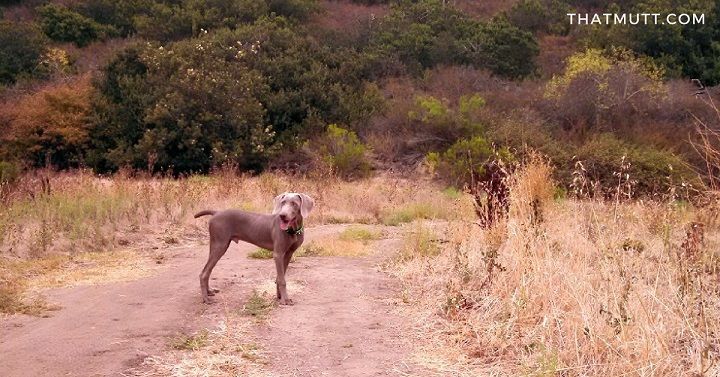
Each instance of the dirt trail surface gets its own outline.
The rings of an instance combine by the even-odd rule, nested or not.
[[[222,307],[241,305],[255,287],[275,278],[272,261],[247,259],[247,253],[256,247],[242,243],[231,247],[214,272],[211,286],[220,289],[215,305],[207,306],[200,303],[198,275],[207,257],[207,246],[201,245],[173,250],[166,265],[152,276],[133,281],[52,290],[46,293],[50,301],[63,307],[48,318],[14,316],[0,321],[0,376],[119,376],[129,369],[138,367],[147,356],[161,354],[167,349],[169,339],[179,333],[215,326],[213,312]],[[298,289],[289,293],[296,302],[294,306],[274,308],[267,322],[253,326],[254,335],[267,356],[266,374],[278,376],[352,376],[425,374],[407,361],[411,348],[406,324],[393,310],[396,283],[376,268],[379,256],[361,258],[324,257],[300,258],[292,264],[288,274],[289,283],[295,282]],[[340,232],[342,225],[310,228],[306,241]],[[375,242],[379,246],[390,246],[392,239]]]

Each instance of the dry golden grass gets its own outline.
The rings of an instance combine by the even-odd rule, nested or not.
[[[405,299],[411,302],[419,333],[432,341],[416,357],[432,368],[470,375],[491,375],[676,376],[686,375],[713,376],[720,375],[720,290],[720,231],[715,227],[704,227],[704,236],[688,237],[688,224],[696,212],[678,203],[612,203],[596,201],[553,201],[549,167],[538,161],[518,172],[512,184],[510,213],[506,222],[486,231],[471,222],[454,221],[450,224],[438,257],[403,259],[391,269],[405,281]]]
[[[95,177],[87,172],[65,173],[39,173],[25,177],[7,202],[0,204],[4,208],[0,215],[0,254],[22,257],[40,257],[51,253],[68,252],[106,251],[122,246],[142,247],[152,245],[181,243],[184,239],[197,237],[205,234],[205,222],[191,217],[198,210],[211,208],[216,209],[237,208],[251,211],[268,212],[274,196],[285,191],[307,192],[316,199],[316,209],[305,225],[329,223],[379,223],[389,218],[393,224],[411,221],[416,218],[455,218],[464,214],[452,210],[456,200],[442,193],[436,185],[424,180],[409,180],[380,177],[352,182],[348,182],[330,177],[319,179],[299,178],[270,173],[254,177],[240,176],[224,170],[210,176],[193,176],[181,179],[130,177],[120,174],[108,179]],[[37,175],[48,176],[47,185]]]
[[[389,221],[398,224],[420,218],[455,218],[461,214],[452,210],[460,199],[442,193],[439,187],[427,181],[398,179],[384,177],[348,182],[331,177],[300,178],[271,173],[253,177],[238,175],[229,170],[221,170],[210,176],[195,176],[179,179],[152,177],[132,177],[121,173],[109,178],[99,178],[88,172],[60,173],[36,171],[24,176],[0,203],[0,268],[6,277],[0,279],[0,312],[37,312],[43,302],[23,303],[23,292],[30,288],[36,291],[43,288],[138,278],[152,272],[140,265],[140,258],[152,258],[153,248],[162,248],[206,237],[206,220],[193,219],[193,214],[202,209],[238,208],[252,211],[269,212],[273,197],[284,191],[307,192],[316,199],[316,207],[306,226],[328,223],[379,223]],[[367,254],[366,240],[350,239],[327,241],[307,245],[315,255],[336,255],[357,256]],[[126,258],[137,250],[138,257]]]

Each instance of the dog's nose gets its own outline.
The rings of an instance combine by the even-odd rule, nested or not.
[[[285,214],[280,214],[280,218],[284,221],[288,221],[288,216]]]

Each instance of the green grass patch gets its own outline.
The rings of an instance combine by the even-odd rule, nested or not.
[[[272,309],[274,305],[274,301],[269,299],[254,289],[251,295],[246,303],[243,308],[242,313],[246,315],[254,317],[261,320],[266,318]]]
[[[421,225],[416,227],[411,231],[406,233],[404,237],[404,245],[399,254],[399,258],[402,260],[407,260],[420,257],[430,257],[438,255],[440,251],[440,249],[435,239],[435,234],[429,229]]]
[[[204,347],[208,344],[208,331],[204,329],[197,333],[191,335],[181,334],[172,339],[170,343],[171,348],[177,350],[183,350],[194,351]]]
[[[273,251],[262,248],[258,248],[258,249],[248,254],[248,258],[255,259],[272,259],[273,257]]]
[[[391,226],[396,226],[405,223],[411,222],[417,219],[428,219],[443,218],[447,217],[447,213],[429,203],[413,203],[401,208],[389,212],[382,216],[382,223]]]
[[[450,186],[445,189],[442,192],[445,196],[451,199],[457,199],[461,197],[463,192],[452,186]]]
[[[345,240],[351,240],[360,241],[365,244],[370,241],[379,239],[382,237],[382,233],[362,226],[350,226],[343,231],[340,235],[340,239]]]

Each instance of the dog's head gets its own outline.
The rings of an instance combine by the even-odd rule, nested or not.
[[[274,198],[274,208],[272,213],[279,215],[280,221],[280,226],[282,230],[286,230],[289,228],[297,229],[300,225],[303,218],[307,217],[313,209],[314,203],[313,199],[304,193],[283,193]]]

